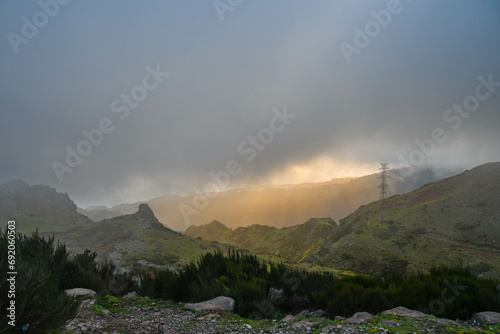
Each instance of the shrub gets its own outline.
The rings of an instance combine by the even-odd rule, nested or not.
[[[112,263],[108,262],[99,263],[95,261],[97,254],[86,250],[82,253],[72,256],[66,249],[64,244],[54,243],[54,238],[43,238],[36,232],[29,236],[19,234],[13,235],[16,247],[15,267],[17,274],[15,278],[16,288],[15,298],[16,306],[16,330],[21,330],[22,326],[26,326],[31,332],[41,332],[48,329],[57,327],[73,317],[76,313],[79,302],[65,294],[63,290],[78,287],[92,289],[98,291],[106,291],[123,292],[133,288],[133,282],[129,275],[115,273],[116,269]],[[0,233],[0,268],[7,268],[8,252],[8,229]],[[0,272],[0,296],[7,296],[9,289],[6,269]],[[2,297],[0,301],[0,307],[5,310],[11,299]],[[6,317],[2,317],[0,324],[1,328],[9,328]]]
[[[62,269],[58,264],[58,260],[66,258],[63,249],[58,246],[54,251],[53,244],[53,239],[46,240],[35,234],[29,238],[17,233],[15,240],[17,248],[16,257],[16,265],[17,274],[15,278],[16,287],[15,296],[16,317],[15,326],[16,331],[20,330],[24,325],[34,332],[38,332],[59,326],[75,315],[79,303],[59,289],[59,274]],[[7,230],[0,233],[0,268],[7,268]],[[7,271],[3,269],[0,273],[0,296],[7,296],[9,288],[7,281]],[[2,297],[0,303],[1,310],[6,310],[11,299]],[[2,317],[0,321],[0,328],[12,328],[7,323],[10,319]]]
[[[231,296],[236,302],[236,312],[242,316],[265,317],[308,309],[326,309],[329,316],[333,317],[337,315],[350,316],[355,312],[364,311],[375,314],[396,306],[402,306],[449,318],[469,319],[473,313],[487,310],[500,312],[500,302],[496,291],[497,281],[480,279],[468,268],[462,266],[433,268],[428,274],[422,274],[404,277],[398,269],[397,273],[385,273],[383,277],[349,276],[337,279],[329,273],[311,272],[291,268],[281,263],[261,262],[256,256],[230,251],[226,254],[217,251],[213,253],[207,253],[178,272],[167,271],[143,272],[140,281],[140,293],[151,297],[170,299],[187,302],[207,300],[220,295]],[[268,299],[268,294],[271,288],[283,291],[283,298],[273,302]],[[446,297],[443,301],[443,290]]]

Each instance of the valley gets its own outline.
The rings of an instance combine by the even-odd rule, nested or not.
[[[431,266],[462,264],[471,266],[478,275],[495,278],[500,278],[500,231],[498,227],[500,200],[500,163],[490,163],[439,181],[428,183],[405,194],[391,196],[386,202],[386,219],[380,222],[378,200],[361,206],[338,221],[328,217],[308,218],[297,224],[278,227],[262,224],[234,227],[225,224],[225,220],[215,220],[208,224],[191,225],[182,233],[169,228],[169,222],[159,220],[156,208],[160,200],[154,200],[149,204],[129,204],[116,207],[129,213],[94,222],[80,212],[68,196],[45,186],[31,186],[21,181],[10,182],[0,186],[0,215],[4,224],[7,218],[17,220],[18,232],[28,233],[37,230],[41,235],[52,236],[65,243],[70,251],[80,252],[87,248],[129,270],[137,270],[144,267],[177,268],[196,259],[203,253],[220,248],[227,249],[233,247],[255,253],[264,258],[310,268],[323,268],[330,271],[348,271],[370,275],[388,272],[407,274],[428,270]],[[214,207],[221,205],[224,199],[240,205],[232,208],[227,203],[221,215],[227,218],[239,211],[243,221],[247,212],[258,212],[259,205],[248,198],[262,195],[259,201],[269,208],[278,208],[273,215],[282,210],[290,210],[283,220],[308,206],[310,202],[322,197],[322,206],[340,196],[353,206],[358,193],[366,190],[368,198],[376,189],[376,174],[362,178],[329,184],[310,184],[299,186],[287,186],[282,189],[268,188],[221,194]],[[415,186],[431,178],[420,174],[407,181]],[[302,207],[297,208],[298,196],[308,199]],[[89,212],[110,213],[104,206]],[[326,190],[335,188],[338,194],[327,197]],[[174,204],[174,197],[167,200]],[[372,192],[367,191],[369,184]]]

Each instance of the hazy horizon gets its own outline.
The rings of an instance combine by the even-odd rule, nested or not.
[[[0,183],[20,178],[31,184],[46,184],[66,193],[81,207],[130,203],[169,194],[187,195],[195,189],[220,191],[255,186],[320,182],[348,176],[357,177],[376,173],[380,162],[388,162],[391,168],[428,166],[439,169],[468,169],[489,162],[500,161],[500,38],[500,1],[384,1],[288,2],[212,1],[175,2],[93,1],[43,0],[39,2],[0,2],[0,98],[3,103],[0,127]]]

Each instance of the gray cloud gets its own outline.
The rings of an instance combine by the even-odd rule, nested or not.
[[[230,159],[239,161],[244,171],[233,180],[232,187],[264,183],[291,172],[291,166],[309,166],[323,176],[321,161],[348,166],[377,166],[377,161],[388,161],[395,166],[417,148],[415,141],[429,139],[434,128],[443,128],[449,138],[425,159],[428,164],[468,168],[489,161],[499,161],[500,87],[454,131],[443,119],[444,112],[475,92],[479,76],[492,75],[495,81],[500,81],[500,42],[495,34],[500,28],[500,5],[495,2],[402,2],[403,10],[347,64],[339,46],[341,42],[353,43],[356,26],[363,28],[373,18],[369,11],[386,9],[389,0],[352,5],[349,1],[330,3],[283,2],[270,4],[243,2],[221,22],[210,3],[167,3],[156,1],[140,4],[130,1],[112,1],[105,4],[98,2],[68,3],[26,44],[21,44],[16,55],[7,38],[3,38],[0,47],[0,99],[2,103],[2,121],[0,125],[0,182],[20,178],[32,183],[48,184],[68,193],[81,205],[132,201],[169,193],[184,194],[210,181],[209,172],[223,170]],[[73,148],[84,138],[82,131],[94,129],[103,118],[109,118],[115,127],[81,164],[59,182],[51,166],[53,161],[64,162],[67,144]],[[111,108],[111,103],[142,83],[147,67],[157,66],[171,74],[122,121]],[[248,163],[237,147],[269,125],[274,109],[284,108],[297,117]],[[1,3],[0,8],[0,35],[21,34],[23,16],[30,18],[41,8],[36,4]],[[332,172],[331,177],[339,176],[340,171]]]

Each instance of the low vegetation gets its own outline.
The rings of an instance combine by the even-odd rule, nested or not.
[[[366,276],[349,276],[337,278],[330,273],[292,269],[282,264],[261,261],[256,256],[232,251],[227,254],[218,251],[213,253],[207,253],[196,262],[192,262],[180,271],[155,271],[151,273],[143,272],[140,281],[141,293],[150,297],[194,302],[205,300],[221,295],[229,296],[236,300],[236,313],[242,316],[270,318],[307,309],[324,309],[331,318],[337,315],[349,316],[356,312],[364,311],[376,314],[390,308],[401,306],[452,319],[470,319],[475,312],[486,311],[500,311],[500,296],[497,288],[499,281],[479,278],[467,267],[462,266],[433,268],[429,273],[406,276],[395,274],[374,277]]]
[[[67,252],[64,244],[55,243],[53,238],[46,239],[35,233],[30,236],[19,234],[15,235],[16,251],[16,331],[24,327],[39,332],[57,327],[73,317],[78,308],[79,301],[65,295],[64,290],[76,287],[94,289],[101,296],[96,308],[111,307],[116,304],[117,299],[103,295],[122,295],[134,289],[144,296],[179,302],[197,302],[223,295],[236,299],[235,312],[241,316],[251,318],[280,318],[287,314],[307,310],[323,309],[330,318],[339,315],[346,317],[360,311],[365,311],[375,314],[400,305],[450,319],[470,319],[476,311],[500,311],[499,281],[479,278],[467,267],[462,266],[433,268],[429,273],[406,276],[395,274],[386,274],[382,276],[363,276],[357,275],[338,277],[331,273],[292,268],[282,263],[262,260],[251,254],[230,250],[226,253],[219,250],[207,253],[179,270],[166,270],[142,271],[138,285],[133,282],[131,276],[117,273],[114,266],[108,262],[96,262],[97,254],[88,250],[78,254]],[[6,269],[8,261],[8,239],[6,231],[0,233],[0,265]],[[0,275],[0,294],[7,297],[9,288],[5,270]],[[0,332],[4,332],[10,328],[7,324],[8,318],[2,318]],[[9,300],[2,297],[0,307],[7,309]]]
[[[12,276],[7,274],[9,260],[8,253],[9,236],[6,230],[0,233],[0,266],[3,270],[0,274],[0,309],[5,310],[9,307],[11,299],[15,301],[15,328],[8,324],[9,318],[4,316],[0,320],[0,332],[5,332],[26,329],[35,332],[39,332],[59,326],[76,314],[79,302],[72,297],[68,297],[64,292],[65,289],[76,288],[88,288],[100,293],[111,294],[119,294],[126,293],[133,285],[130,276],[116,273],[115,266],[107,261],[99,263],[95,261],[97,254],[86,250],[82,253],[74,254],[67,252],[65,245],[54,242],[54,238],[44,238],[35,233],[30,236],[21,234],[11,235],[9,240],[16,242],[15,263],[13,268],[15,272],[15,292],[12,292],[10,284],[6,279]]]

